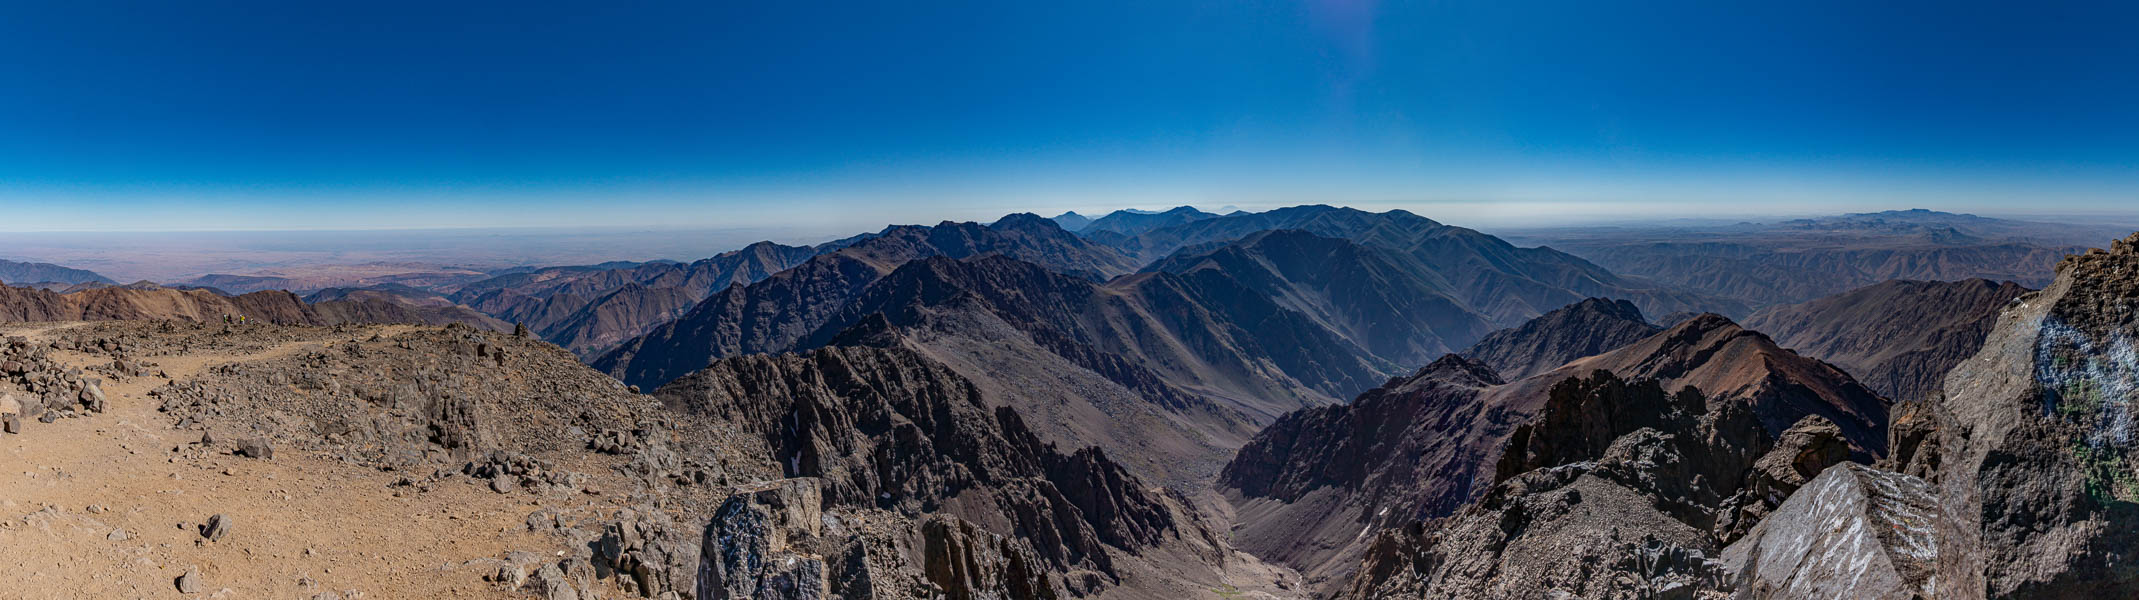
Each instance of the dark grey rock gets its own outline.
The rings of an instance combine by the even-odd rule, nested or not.
[[[825,564],[819,558],[795,552],[793,546],[822,532],[820,487],[816,478],[799,478],[775,481],[743,489],[723,502],[706,528],[701,545],[696,597],[701,600],[718,600],[752,598],[794,600],[820,599],[826,596]]]
[[[272,459],[274,452],[272,444],[265,438],[254,437],[241,439],[237,442],[236,455],[257,459]]]
[[[203,538],[211,542],[218,542],[228,534],[231,528],[231,520],[223,514],[215,514],[204,524],[200,528],[200,533]]]

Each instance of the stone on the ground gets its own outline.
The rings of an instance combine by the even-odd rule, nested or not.
[[[195,594],[200,592],[201,586],[201,577],[196,567],[189,566],[183,574],[175,580],[175,584],[179,592],[186,594]]]
[[[254,437],[241,439],[237,443],[236,454],[242,456],[258,459],[273,459],[273,448],[270,442],[264,438]]]
[[[15,413],[10,412],[6,413],[0,413],[0,430],[8,434],[19,434],[21,429],[20,417]]]
[[[200,532],[203,537],[211,542],[220,541],[231,530],[231,520],[222,514],[214,514],[207,522],[201,526]]]
[[[534,576],[532,582],[536,587],[535,591],[543,595],[546,600],[578,600],[579,596],[569,579],[555,562],[543,566]]]
[[[106,411],[107,403],[105,395],[95,383],[85,383],[79,396],[83,406],[93,413],[102,413]]]

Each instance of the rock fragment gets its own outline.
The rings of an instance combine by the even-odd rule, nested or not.
[[[200,533],[203,538],[211,542],[219,541],[228,534],[231,527],[230,519],[221,513],[211,516],[207,522],[200,527]]]
[[[272,459],[274,451],[271,443],[265,438],[254,437],[241,439],[237,442],[236,455],[258,459]]]
[[[197,567],[189,566],[183,574],[174,581],[176,587],[179,592],[185,594],[196,594],[200,592],[201,586],[201,577],[198,571]]]

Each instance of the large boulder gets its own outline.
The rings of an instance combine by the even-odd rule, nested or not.
[[[809,477],[774,481],[741,489],[718,508],[705,531],[701,547],[696,597],[701,600],[743,599],[816,600],[828,595],[824,559],[804,548],[821,533],[822,498],[818,480]]]
[[[1737,599],[1805,599],[1852,598],[1897,600],[1941,597],[1934,591],[1934,567],[1940,545],[1933,528],[1938,504],[1928,485],[1916,477],[1872,469],[1851,463],[1842,463],[1827,469],[1794,494],[1744,538],[1723,550],[1722,559],[1728,569],[1736,573]]]
[[[1942,506],[1941,532],[1945,550],[1939,555],[1939,598],[2139,598],[2139,566],[2130,557],[2139,540],[2139,435],[2133,419],[2139,412],[2139,265],[2139,234],[2111,246],[2062,260],[2052,285],[2017,300],[2003,312],[1979,354],[1956,367],[1944,381],[1945,395],[1937,409],[1936,479]]]

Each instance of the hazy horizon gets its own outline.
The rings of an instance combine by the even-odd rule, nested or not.
[[[809,221],[787,227],[607,226],[567,227],[438,227],[415,229],[367,229],[19,232],[0,241],[0,259],[51,263],[90,270],[123,282],[144,280],[172,283],[208,274],[259,275],[283,269],[373,265],[428,265],[489,270],[518,267],[582,265],[606,262],[693,261],[762,241],[793,245],[813,245],[899,225],[932,225],[943,221],[988,223],[1017,210],[970,218],[944,218],[844,227],[832,221]],[[1402,209],[1446,224],[1503,236],[1566,229],[1709,227],[1925,208],[1911,205],[1858,211],[1787,214],[1650,217],[1574,217],[1540,218],[1526,211],[1492,214],[1450,214],[1439,205],[1339,206],[1379,212]],[[1967,213],[1985,217],[2089,227],[2139,227],[2139,214],[2049,215],[2022,213]],[[1214,214],[1236,209],[1257,212],[1276,207],[1186,205]],[[1172,206],[1078,210],[1095,219],[1114,210],[1162,211]],[[1525,246],[1538,245],[1532,236],[1514,236],[1509,241]]]

